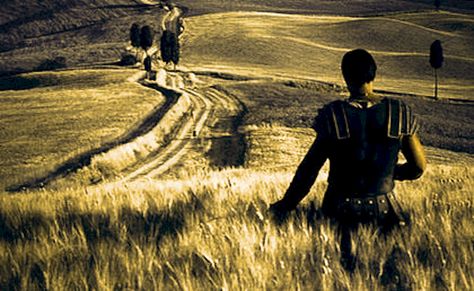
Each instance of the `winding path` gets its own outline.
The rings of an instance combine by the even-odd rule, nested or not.
[[[196,146],[200,139],[214,139],[224,137],[222,136],[231,137],[234,133],[235,129],[232,128],[232,122],[220,122],[238,116],[243,111],[243,107],[239,101],[212,87],[204,87],[196,89],[184,89],[183,92],[192,102],[191,112],[183,119],[176,130],[176,134],[170,143],[147,159],[139,166],[123,176],[118,182],[127,182],[140,179],[147,179],[156,178],[171,169],[183,159],[185,158],[189,150]],[[220,127],[215,125],[220,123]]]

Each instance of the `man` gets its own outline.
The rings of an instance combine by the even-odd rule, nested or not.
[[[426,162],[422,146],[417,136],[418,123],[409,106],[398,100],[381,97],[373,94],[373,84],[377,68],[373,57],[364,49],[357,49],[344,54],[341,66],[343,75],[350,93],[349,99],[331,102],[322,108],[316,118],[313,127],[317,133],[317,137],[301,163],[287,191],[281,200],[271,205],[270,209],[278,215],[293,209],[308,193],[326,159],[330,159],[330,168],[327,188],[322,205],[322,213],[338,223],[341,240],[341,261],[346,268],[353,270],[356,257],[352,256],[350,234],[360,223],[374,223],[384,231],[400,223],[403,219],[397,202],[393,193],[394,180],[411,180],[419,178],[425,169]],[[397,164],[400,149],[407,160],[405,164]]]

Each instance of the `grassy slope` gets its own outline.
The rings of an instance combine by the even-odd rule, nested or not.
[[[265,212],[269,203],[281,197],[291,178],[288,170],[296,166],[295,152],[299,159],[312,140],[310,131],[271,127],[249,127],[251,147],[248,168],[205,173],[182,181],[143,181],[106,190],[100,187],[90,189],[24,194],[0,197],[0,285],[2,289],[30,289],[37,285],[53,289],[94,288],[110,290],[115,288],[138,289],[271,289],[341,289],[360,290],[403,287],[410,283],[415,290],[444,288],[468,290],[474,287],[472,259],[473,254],[472,195],[472,167],[450,164],[431,163],[425,176],[420,181],[400,184],[397,189],[403,205],[414,217],[412,228],[392,234],[387,240],[375,239],[371,229],[361,229],[358,251],[360,263],[353,278],[343,271],[338,261],[339,255],[333,229],[325,220],[319,218],[316,210],[320,204],[325,182],[319,180],[311,193],[286,224],[276,225]],[[391,268],[398,272],[398,283],[393,274],[382,275]],[[454,155],[455,161],[466,160],[462,155]],[[269,160],[258,158],[263,153]],[[283,169],[274,169],[283,163]]]
[[[249,110],[244,123],[249,125],[260,124],[277,124],[293,128],[310,127],[319,108],[325,103],[340,99],[347,98],[348,93],[338,87],[309,81],[269,81],[260,82],[256,84],[223,84],[224,88],[245,102]],[[420,137],[425,145],[457,151],[473,153],[474,145],[474,133],[471,125],[474,121],[472,113],[473,105],[469,104],[436,101],[412,96],[393,96],[389,94],[383,94],[389,97],[400,98],[412,107],[421,121]]]
[[[289,13],[302,14],[319,14],[342,15],[374,15],[405,11],[417,11],[430,9],[434,8],[432,0],[394,0],[390,1],[376,0],[352,1],[335,1],[313,0],[296,0],[292,1],[278,0],[260,0],[256,1],[252,0],[201,0],[197,1],[193,0],[180,0],[179,3],[190,8],[189,15],[197,15],[212,12],[235,11],[265,11]],[[442,8],[457,11],[473,11],[474,5],[470,0],[449,0],[443,2]]]
[[[147,89],[135,83],[125,81],[137,71],[125,70],[81,70],[50,73],[40,73],[26,74],[15,78],[18,82],[21,78],[23,85],[38,86],[28,90],[13,90],[0,91],[2,130],[0,134],[0,186],[11,184],[32,176],[43,174],[66,159],[86,150],[97,147],[105,142],[116,138],[144,117],[150,111],[164,101],[163,97],[154,90]]]
[[[445,65],[440,71],[440,96],[468,99],[473,99],[472,95],[474,59],[473,32],[465,29],[460,32],[434,30],[415,23],[382,17],[368,18],[355,18],[283,15],[250,13],[225,13],[195,17],[188,20],[190,35],[184,40],[183,59],[186,65],[192,68],[208,68],[238,72],[239,69],[255,75],[284,75],[288,77],[296,76],[344,84],[339,71],[340,59],[347,50],[358,47],[366,48],[373,53],[379,66],[377,81],[377,88],[399,92],[432,95],[433,89],[433,72],[428,62],[429,46],[434,39],[441,39],[445,45]],[[441,13],[437,15],[421,13],[420,17],[433,22],[442,22],[457,16],[448,13]],[[466,15],[455,22],[466,27],[472,27],[473,18]]]
[[[129,43],[129,30],[132,23],[136,22],[142,25],[148,24],[157,30],[162,11],[157,7],[139,6],[138,1],[128,0],[119,1],[107,0],[90,0],[72,1],[68,0],[56,1],[28,1],[29,6],[25,1],[9,0],[2,11],[0,27],[0,73],[32,70],[38,66],[43,60],[61,56],[66,58],[68,66],[112,62],[117,61]]]

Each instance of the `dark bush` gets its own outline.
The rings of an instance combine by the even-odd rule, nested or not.
[[[67,66],[65,57],[57,57],[53,59],[47,59],[45,60],[36,67],[36,70],[42,71],[53,70],[64,68],[68,67]]]
[[[127,54],[122,54],[121,59],[119,63],[122,66],[128,66],[135,65],[137,62],[138,61],[136,56],[131,54]]]

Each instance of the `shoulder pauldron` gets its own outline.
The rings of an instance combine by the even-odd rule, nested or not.
[[[386,99],[387,107],[387,136],[391,138],[399,138],[405,135],[411,135],[415,133],[417,128],[417,123],[416,119],[413,115],[410,107],[400,100],[392,99]]]
[[[350,138],[350,130],[348,118],[344,105],[342,101],[336,101],[327,105],[321,110],[320,114],[324,116],[325,122],[327,126],[327,131],[328,135],[336,139],[341,140]]]
[[[386,129],[387,137],[392,138],[399,138],[405,135],[411,135],[415,133],[418,127],[416,119],[412,112],[410,107],[400,100],[386,98],[382,102],[386,104]],[[350,138],[351,134],[349,118],[346,111],[344,101],[336,101],[327,105],[321,110],[325,118],[325,122],[327,126],[327,131],[330,136],[338,140],[342,140]]]

